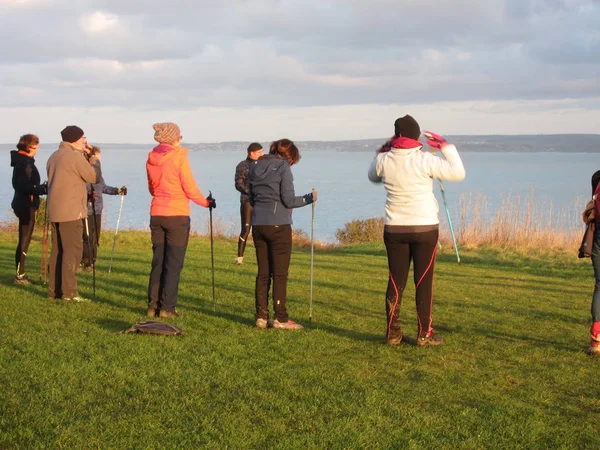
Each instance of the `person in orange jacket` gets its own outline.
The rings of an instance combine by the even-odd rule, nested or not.
[[[206,198],[196,185],[187,156],[187,149],[180,146],[182,137],[178,126],[173,123],[157,123],[153,125],[155,131],[154,138],[159,144],[149,153],[146,165],[149,192],[152,196],[150,225],[153,252],[152,267],[149,280],[147,313],[149,317],[173,318],[179,315],[176,310],[179,280],[184,261],[190,233],[190,200],[201,206],[216,208],[216,201],[210,196]]]

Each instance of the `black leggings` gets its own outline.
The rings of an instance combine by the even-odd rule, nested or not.
[[[290,224],[274,226],[261,225],[253,227],[253,238],[256,251],[258,270],[255,287],[255,293],[256,319],[268,319],[268,297],[272,279],[273,283],[273,305],[276,319],[280,322],[288,322],[288,315],[286,306],[288,271],[290,263],[292,246],[292,230]]]
[[[386,296],[387,330],[385,336],[389,339],[397,337],[401,334],[401,330],[398,319],[403,292],[406,286],[411,260],[414,262],[414,281],[416,288],[416,304],[418,323],[418,332],[419,336],[429,333],[432,329],[433,285],[434,269],[439,229],[415,233],[398,233],[384,232],[384,240],[388,256],[389,278]]]
[[[29,246],[31,241],[33,232],[35,227],[36,215],[36,209],[29,207],[30,208],[14,209],[15,214],[18,218],[18,242],[15,254],[15,266],[17,275],[23,275],[25,272],[25,263]]]
[[[251,219],[253,208],[249,202],[244,202],[240,204],[241,227],[241,231],[239,236],[238,245],[238,257],[243,257],[248,237],[250,233],[251,229]]]

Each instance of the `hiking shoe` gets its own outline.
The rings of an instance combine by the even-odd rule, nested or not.
[[[151,317],[153,318],[158,316],[159,314],[158,310],[156,308],[150,307],[147,310],[147,317]]]
[[[302,325],[298,324],[291,320],[289,320],[286,322],[280,322],[276,319],[273,323],[273,328],[277,329],[292,330],[300,330],[304,328]]]
[[[66,301],[70,301],[78,303],[87,303],[91,302],[91,300],[80,296],[76,296],[72,297],[63,297],[63,300]]]
[[[394,337],[386,338],[386,343],[387,345],[396,346],[401,344],[402,342],[403,337],[402,334]]]
[[[180,316],[177,312],[176,310],[172,311],[160,310],[159,315],[160,318],[176,318]]]
[[[242,265],[243,263],[243,257],[237,257],[236,260],[236,265]]]
[[[436,337],[434,331],[432,330],[426,335],[418,336],[417,341],[417,345],[420,346],[438,346],[443,344],[443,339]]]
[[[27,278],[25,274],[22,274],[24,275],[16,276],[13,282],[17,285],[32,285],[33,283],[29,280]]]
[[[261,329],[273,328],[273,321],[267,319],[259,318],[257,319],[256,320],[256,328]]]
[[[600,356],[600,335],[595,337],[592,334],[590,337],[590,346],[587,351],[587,354],[591,356]]]

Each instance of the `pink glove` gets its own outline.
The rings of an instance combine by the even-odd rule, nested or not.
[[[436,148],[440,151],[444,146],[448,144],[446,140],[441,136],[435,133],[428,131],[423,131],[423,135],[427,138],[428,142],[427,142],[431,147]]]

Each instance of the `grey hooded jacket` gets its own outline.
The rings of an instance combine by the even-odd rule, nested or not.
[[[288,160],[278,156],[269,154],[260,157],[255,164],[250,165],[249,175],[250,197],[250,202],[253,206],[252,225],[279,225],[292,224],[292,209],[312,204],[312,194],[307,194],[303,196],[295,196],[293,177]]]

